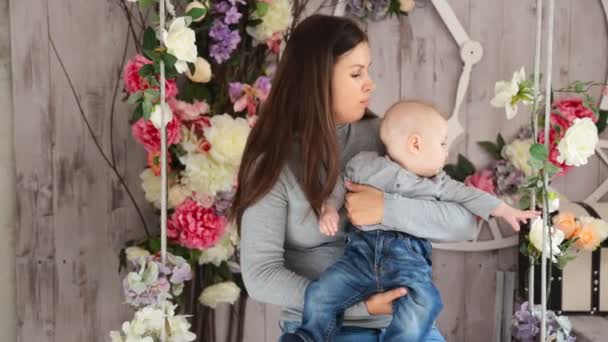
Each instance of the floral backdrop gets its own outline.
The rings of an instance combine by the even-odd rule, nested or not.
[[[133,320],[124,322],[120,330],[110,332],[112,341],[159,341],[163,332],[173,341],[215,341],[213,311],[219,303],[239,304],[237,326],[228,329],[237,331],[237,339],[242,340],[242,326],[245,291],[239,271],[238,258],[239,236],[235,225],[226,218],[236,187],[237,172],[248,135],[272,86],[272,79],[283,45],[306,5],[306,0],[271,0],[165,1],[166,25],[160,28],[159,0],[121,0],[132,30],[137,37],[137,53],[124,65],[123,76],[125,99],[133,108],[129,118],[133,138],[147,155],[147,164],[140,174],[141,184],[146,200],[159,210],[161,206],[161,112],[165,113],[167,141],[168,207],[167,235],[168,239],[168,259],[164,265],[160,259],[160,237],[145,226],[146,235],[139,240],[129,241],[121,252],[121,267],[128,269],[122,285],[126,300],[136,310]],[[354,0],[347,3],[347,12],[355,18],[377,20],[411,11],[415,4],[413,0]],[[165,73],[165,106],[160,102],[161,62]],[[133,24],[138,19],[142,27],[138,31]]]

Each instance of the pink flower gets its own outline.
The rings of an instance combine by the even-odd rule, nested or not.
[[[282,32],[275,32],[270,39],[266,41],[267,46],[269,50],[273,53],[277,55],[279,55],[283,36]]]
[[[589,118],[595,123],[598,119],[592,110],[584,105],[583,100],[579,98],[575,98],[571,99],[561,100],[554,103],[553,107],[559,110],[560,114],[570,123],[566,128],[572,124],[575,119],[580,118]]]
[[[173,113],[179,117],[183,121],[192,121],[197,119],[201,116],[209,113],[209,107],[207,103],[203,101],[194,100],[194,102],[190,103],[183,101],[175,99],[170,99],[168,103]]]
[[[186,248],[191,248],[202,249],[212,247],[224,233],[227,226],[227,220],[225,217],[216,215],[215,208],[205,208],[189,197],[188,199],[178,206],[168,222],[167,229],[167,236]]]
[[[132,133],[135,139],[144,146],[145,149],[149,152],[155,152],[160,151],[160,131],[155,127],[151,121],[142,118],[132,125]],[[181,121],[174,115],[172,121],[167,124],[167,145],[169,146],[181,142]]]
[[[124,68],[123,74],[123,78],[126,91],[130,94],[143,90],[151,88],[147,81],[139,75],[139,72],[142,67],[147,64],[152,64],[154,63],[142,55],[138,54],[128,61]],[[166,80],[166,99],[174,98],[178,94],[178,89],[174,79]],[[154,87],[154,89],[159,89],[159,87]]]
[[[470,186],[494,195],[495,193],[495,189],[492,171],[488,169],[484,169],[473,174],[467,177],[464,182],[465,185]]]

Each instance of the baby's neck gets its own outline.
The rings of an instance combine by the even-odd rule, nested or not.
[[[392,161],[399,165],[404,169],[411,173],[415,174],[420,177],[433,177],[431,176],[426,176],[424,175],[425,171],[415,165],[416,164],[414,158],[405,158],[405,160],[400,160],[400,158],[396,158],[392,156],[387,153],[387,157]]]

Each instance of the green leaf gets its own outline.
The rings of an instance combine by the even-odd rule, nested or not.
[[[543,168],[544,162],[541,160],[536,159],[534,158],[530,158],[527,162],[528,165],[535,171],[541,170]]]
[[[146,89],[144,92],[144,101],[148,101],[148,102],[152,103],[158,100],[160,96],[160,90],[156,89]]]
[[[138,2],[139,8],[143,10],[149,7],[157,1],[155,0],[138,0]]]
[[[545,161],[544,164],[544,169],[548,174],[548,176],[549,178],[558,173],[561,171],[561,168],[560,168],[549,161]]]
[[[148,248],[151,254],[154,254],[161,250],[161,243],[159,239],[157,238],[153,238],[148,241]]]
[[[499,133],[497,137],[497,144],[496,142],[498,154],[500,154],[505,145],[505,141],[501,134]]]
[[[190,16],[191,17],[193,21],[197,20],[202,17],[206,15],[207,11],[207,8],[194,8],[192,9],[186,13],[186,16]]]
[[[500,151],[497,145],[492,142],[488,141],[481,141],[477,143],[487,152],[492,155],[495,159],[500,159]]]
[[[466,177],[458,168],[456,165],[452,164],[448,164],[444,166],[443,170],[453,179],[458,181],[463,182]]]
[[[194,63],[188,62],[187,63],[188,67],[191,74],[194,75],[195,73],[196,67]]]
[[[467,176],[474,173],[475,172],[475,168],[473,164],[465,157],[463,155],[459,154],[458,159],[458,163],[457,163],[459,167]]]
[[[545,145],[536,143],[537,144],[532,144],[530,148],[530,153],[532,158],[538,160],[543,161],[547,160],[548,156],[548,151],[546,146]]]
[[[261,17],[265,16],[268,11],[268,4],[264,2],[257,2],[256,5],[256,11],[259,16],[260,17]]]
[[[154,66],[151,64],[146,64],[140,68],[139,72],[138,72],[140,76],[145,78],[145,77],[154,75]]]
[[[186,80],[178,95],[179,99],[184,101],[191,102],[196,99],[202,101],[206,101],[207,103],[211,103],[211,94],[209,89],[206,84],[192,82],[188,80]]]
[[[153,50],[159,47],[160,43],[158,39],[156,38],[156,34],[153,28],[149,27],[145,30],[143,40],[143,47],[144,51],[147,50]]]
[[[604,110],[599,110],[599,118],[596,124],[598,130],[598,134],[600,134],[605,130],[608,118],[608,111]]]
[[[177,58],[176,57],[172,55],[167,53],[163,53],[161,57],[165,65],[165,77],[169,79],[174,78],[178,75],[177,71],[175,68],[175,63],[177,62]]]
[[[160,53],[156,51],[152,50],[144,49],[143,52],[144,56],[155,63],[158,63],[160,59]]]
[[[137,105],[137,106],[132,113],[130,119],[130,123],[132,124],[138,121],[143,115],[143,110],[142,105],[141,103]]]
[[[149,120],[153,109],[152,101],[144,100],[142,104],[143,113],[143,117],[147,120]]]
[[[130,104],[135,104],[139,102],[141,100],[143,93],[142,91],[138,91],[132,94],[131,94],[127,100],[127,103]]]

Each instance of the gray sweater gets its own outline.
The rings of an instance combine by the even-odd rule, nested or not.
[[[466,185],[451,178],[443,171],[432,177],[422,177],[411,172],[392,160],[388,155],[381,156],[378,152],[365,151],[359,153],[348,162],[342,175],[339,179],[328,201],[335,209],[343,207],[346,190],[343,180],[349,180],[355,183],[369,185],[385,193],[396,194],[407,198],[426,199],[452,202],[460,204],[470,212],[487,220],[492,212],[503,201],[483,191]],[[378,230],[403,230],[399,228],[377,224],[357,227],[365,231]]]
[[[258,301],[282,306],[281,320],[301,320],[305,289],[307,285],[343,254],[343,233],[325,237],[319,230],[318,221],[298,183],[299,163],[298,149],[295,145],[292,157],[282,171],[278,180],[267,194],[246,210],[242,218],[241,235],[241,266],[244,283],[250,296]],[[475,217],[457,203],[407,198],[394,194],[385,193],[383,225],[395,227],[404,232],[434,241],[459,241],[472,239],[475,232]],[[342,153],[341,158],[342,166],[355,155],[362,151],[384,152],[379,137],[379,119],[370,119],[339,126],[337,131]],[[387,327],[390,322],[391,316],[372,316],[367,311],[363,302],[346,309],[343,325],[377,328]],[[345,213],[342,209],[340,223],[341,233],[346,223]]]

